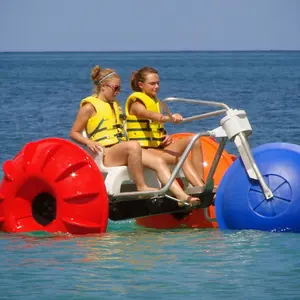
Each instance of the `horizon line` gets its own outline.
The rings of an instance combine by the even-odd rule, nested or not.
[[[0,50],[0,53],[127,53],[146,52],[150,52],[154,53],[161,52],[299,52],[300,50],[300,49],[256,49],[240,50],[235,49],[231,50],[8,50],[10,51],[4,50]]]

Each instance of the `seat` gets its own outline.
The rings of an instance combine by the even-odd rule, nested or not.
[[[136,191],[136,186],[131,175],[129,170],[127,166],[120,166],[108,167],[103,164],[103,154],[104,153],[100,152],[95,155],[90,153],[92,151],[88,151],[94,159],[94,160],[102,174],[105,182],[107,193],[110,195],[118,194],[122,192]],[[152,187],[161,188],[161,185],[154,171],[145,168],[144,173],[146,184]]]

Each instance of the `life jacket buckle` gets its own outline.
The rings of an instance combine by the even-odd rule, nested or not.
[[[120,138],[124,137],[124,134],[121,132],[119,132],[115,134],[115,137]]]
[[[114,124],[113,127],[115,129],[123,129],[123,126],[120,124]]]

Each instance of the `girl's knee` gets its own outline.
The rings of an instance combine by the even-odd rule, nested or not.
[[[164,159],[160,157],[155,157],[154,160],[155,158],[155,163],[160,166],[167,166],[167,165]]]
[[[190,136],[183,138],[181,141],[181,145],[184,149],[188,146],[191,141],[193,137],[194,136]]]
[[[194,145],[198,147],[201,147],[201,143],[200,139],[201,138],[197,139]]]
[[[195,142],[194,141],[193,147],[201,148],[201,141],[199,137]],[[186,146],[188,146],[188,144],[192,141],[193,137],[194,136],[189,136],[191,137],[187,137],[187,142]]]
[[[190,143],[193,138],[193,136],[188,136],[184,138],[184,140],[186,143]]]
[[[140,144],[136,141],[128,141],[127,147],[130,151],[137,152],[141,152],[141,148],[142,149]]]

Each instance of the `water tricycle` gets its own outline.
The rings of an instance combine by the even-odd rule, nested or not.
[[[201,100],[171,97],[162,100],[162,106],[167,114],[171,114],[167,102],[178,102],[191,103],[204,106],[213,106],[216,110],[184,118],[183,123],[221,115],[220,126],[208,131],[195,133],[178,133],[172,135],[173,139],[179,139],[186,136],[193,136],[176,166],[171,167],[172,174],[167,184],[162,186],[153,170],[144,169],[147,184],[158,188],[157,191],[138,191],[127,166],[107,167],[103,164],[102,153],[94,155],[69,140],[60,138],[47,138],[27,143],[13,159],[5,161],[3,165],[3,177],[0,187],[0,230],[13,233],[34,231],[59,232],[77,234],[104,233],[107,229],[108,219],[115,221],[134,219],[138,225],[150,228],[165,229],[185,227],[192,228],[214,228],[238,230],[249,229],[272,231],[300,231],[300,146],[287,143],[268,143],[251,150],[247,139],[253,131],[244,110],[233,109],[224,103]],[[182,171],[182,166],[185,160],[191,157],[191,149],[199,138],[202,146],[205,188],[194,187],[189,184]],[[196,204],[182,203],[169,192],[170,185],[176,179],[188,194],[199,197],[202,202]],[[224,147],[228,141],[236,145],[239,157],[227,152]]]

